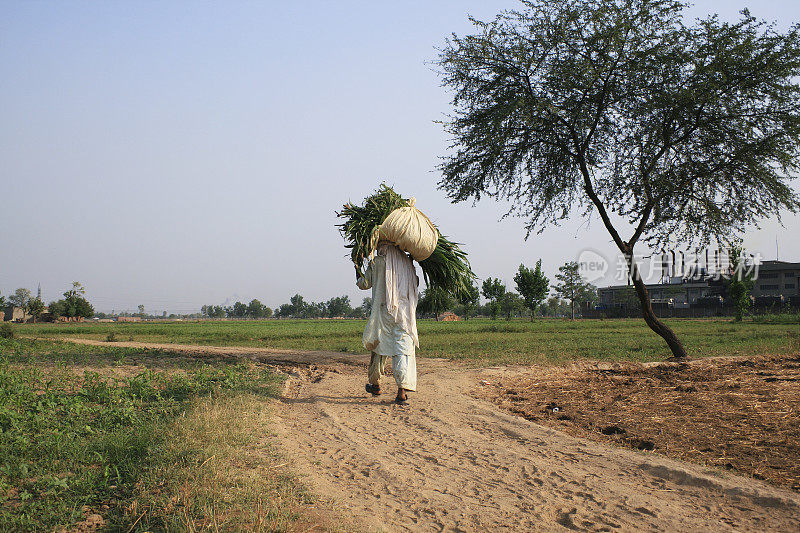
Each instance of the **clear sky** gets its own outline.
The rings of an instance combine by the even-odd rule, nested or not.
[[[442,88],[430,62],[449,33],[469,33],[468,13],[485,19],[519,4],[511,0],[236,2],[0,1],[0,290],[6,296],[16,288],[42,286],[45,301],[54,300],[77,279],[98,311],[133,310],[142,303],[148,312],[197,312],[201,305],[258,299],[274,308],[298,292],[314,302],[347,293],[356,306],[366,294],[357,290],[333,213],[347,200],[359,201],[384,179],[406,196],[417,196],[418,206],[468,251],[478,277],[500,277],[510,284],[519,263],[533,265],[539,257],[551,278],[557,267],[589,247],[613,258],[614,248],[598,220],[575,219],[524,241],[523,220],[501,219],[505,206],[489,201],[451,205],[435,187],[439,177],[435,168],[448,143],[436,122],[449,108],[449,96]],[[744,7],[784,29],[800,19],[800,2],[789,0],[754,1],[697,1],[690,15],[717,13],[730,20]],[[773,220],[746,234],[745,245],[773,259],[778,238],[781,259],[800,261],[800,218],[786,216],[783,229]]]

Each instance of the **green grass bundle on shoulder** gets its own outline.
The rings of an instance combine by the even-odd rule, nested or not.
[[[343,223],[337,225],[341,234],[347,242],[346,247],[351,250],[351,259],[356,266],[363,269],[370,256],[376,249],[380,235],[380,226],[389,215],[395,210],[413,205],[409,199],[404,198],[384,183],[373,194],[365,198],[362,206],[351,203],[345,204],[340,212],[336,213],[337,217],[344,219]],[[457,297],[471,285],[475,276],[471,269],[466,253],[459,248],[459,244],[451,241],[439,232],[437,245],[430,256],[419,262],[427,286],[440,288]]]

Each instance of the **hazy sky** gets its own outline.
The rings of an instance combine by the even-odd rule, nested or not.
[[[436,187],[439,176],[434,169],[447,148],[447,138],[435,121],[449,110],[449,99],[430,63],[447,35],[472,31],[466,14],[485,19],[519,4],[511,0],[280,2],[83,2],[0,1],[0,291],[6,295],[18,287],[42,287],[45,300],[53,300],[78,279],[98,311],[133,310],[142,303],[148,312],[195,312],[203,305],[256,298],[274,308],[298,292],[316,301],[347,293],[356,306],[366,294],[356,289],[334,213],[346,200],[359,201],[384,179],[408,196],[452,238],[464,244],[478,277],[500,277],[510,284],[520,262],[531,265],[540,257],[549,276],[588,246],[613,258],[614,248],[598,220],[587,223],[579,218],[524,241],[523,220],[501,219],[505,206],[489,201],[452,205]],[[800,3],[795,0],[750,1],[697,1],[691,15],[719,14],[732,19],[742,7],[785,28],[800,18]],[[745,245],[774,259],[778,238],[781,259],[800,260],[800,218],[787,216],[784,229],[771,220],[746,235]]]

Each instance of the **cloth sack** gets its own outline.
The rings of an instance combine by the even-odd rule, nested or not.
[[[434,251],[438,243],[439,234],[437,229],[429,219],[415,207],[415,198],[410,198],[409,206],[396,209],[390,213],[379,228],[379,240],[386,240],[395,244],[402,250],[410,254],[418,262],[427,259]]]

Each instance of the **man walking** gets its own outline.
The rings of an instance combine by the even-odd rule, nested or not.
[[[398,387],[395,403],[406,405],[409,391],[416,391],[416,372],[415,349],[419,346],[416,322],[416,311],[419,281],[412,260],[396,246],[386,242],[379,242],[375,255],[363,275],[356,266],[357,286],[363,290],[372,289],[372,309],[363,337],[363,346],[372,353],[368,373],[367,391],[375,396],[381,394],[380,379],[387,357],[392,357],[393,374]]]

